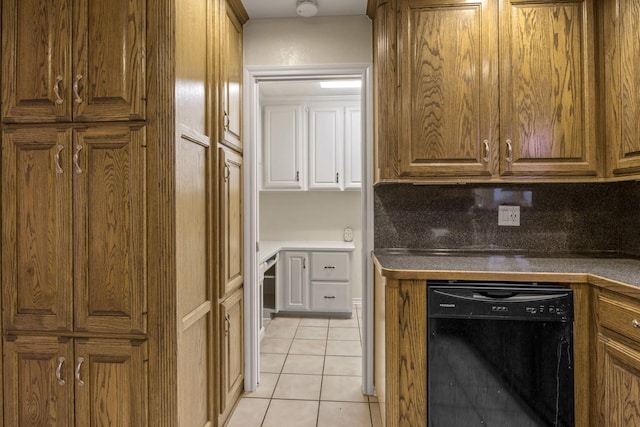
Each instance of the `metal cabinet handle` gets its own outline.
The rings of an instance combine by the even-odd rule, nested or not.
[[[61,386],[65,386],[66,382],[63,378],[62,380],[61,371],[62,367],[64,362],[65,362],[65,357],[59,357],[58,360],[58,364],[55,372],[58,383]]]
[[[56,172],[58,174],[63,174],[63,170],[60,163],[60,154],[61,152],[64,148],[64,146],[60,144],[59,143],[56,147],[56,152],[54,156],[54,160]]]
[[[74,98],[75,96],[74,102],[77,104],[81,104],[83,101],[79,94],[79,81],[83,78],[82,74],[78,74],[75,79],[74,82],[73,86]]]
[[[224,169],[224,181],[227,182],[228,182],[230,175],[230,168],[228,164],[228,163],[225,162]]]
[[[334,269],[337,267],[330,265],[328,266],[324,266],[324,269]]]
[[[513,162],[513,148],[512,141],[509,139],[506,140],[507,149],[507,153],[506,162],[511,163]]]
[[[299,182],[300,178],[299,180],[299,171],[296,171],[296,182]]]
[[[640,328],[640,322],[638,320],[634,319],[633,319],[631,323],[632,323],[632,325],[636,328]]]
[[[336,173],[336,183],[339,183],[339,173]]]
[[[231,322],[229,314],[226,314],[225,317],[225,336],[228,336],[229,334],[230,329],[231,325]]]
[[[75,172],[79,174],[83,172],[83,171],[79,164],[79,154],[83,147],[82,145],[78,144],[76,147],[75,152],[73,156],[73,160],[75,169]]]
[[[335,296],[324,296],[324,299],[334,299],[337,297]]]
[[[484,156],[482,159],[482,160],[484,163],[488,163],[489,161],[489,142],[486,138],[483,142],[484,148]]]
[[[61,105],[64,101],[62,97],[60,96],[59,87],[60,82],[64,79],[62,75],[57,75],[56,80],[53,88],[56,99],[55,102],[56,105]]]
[[[79,357],[78,356],[77,361],[78,362],[75,371],[75,375],[76,381],[79,386],[84,386],[85,384],[83,380],[81,378],[81,367],[84,361],[84,357]]]
[[[230,120],[229,115],[225,110],[223,118],[223,122],[224,130],[227,131],[229,130]]]

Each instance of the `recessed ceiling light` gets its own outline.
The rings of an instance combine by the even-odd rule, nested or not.
[[[329,81],[320,81],[321,88],[361,88],[361,80],[331,80]]]

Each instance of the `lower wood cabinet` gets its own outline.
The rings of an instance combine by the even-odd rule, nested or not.
[[[640,322],[640,301],[628,298],[618,294],[602,292],[598,294],[597,303],[598,334],[595,397],[598,404],[597,425],[612,427],[623,427],[640,426]]]
[[[244,356],[243,343],[244,339],[243,330],[244,317],[243,308],[243,288],[240,288],[225,299],[220,305],[220,344],[219,365],[221,370],[220,375],[220,413],[219,426],[223,425],[243,389],[244,381]]]
[[[30,336],[5,337],[4,344],[4,425],[25,427],[36,426],[147,426],[146,346],[144,342],[114,339],[90,339]]]

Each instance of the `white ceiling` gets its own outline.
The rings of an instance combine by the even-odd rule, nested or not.
[[[296,13],[296,0],[241,0],[246,9],[251,19],[273,18],[298,17]],[[366,12],[367,0],[317,0],[319,12],[316,16],[355,15],[364,15]]]

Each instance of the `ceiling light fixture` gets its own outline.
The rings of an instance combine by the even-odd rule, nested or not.
[[[310,17],[315,16],[318,12],[318,6],[316,0],[298,0],[296,6],[296,11],[299,16],[306,17]]]
[[[361,88],[361,80],[330,80],[328,81],[321,81],[320,84],[321,88],[325,89],[326,88]]]

